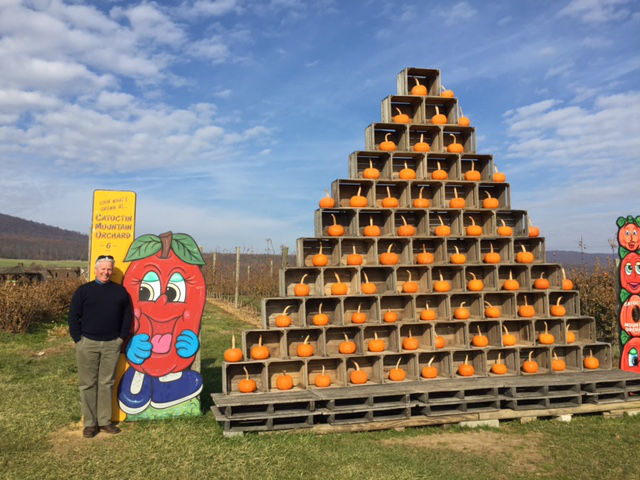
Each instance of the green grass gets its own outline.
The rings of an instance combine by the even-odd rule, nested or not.
[[[0,258],[0,268],[7,268],[16,266],[20,263],[27,267],[34,263],[46,267],[70,268],[75,267],[87,267],[88,263],[87,261],[79,260],[44,260],[22,259],[12,259]]]
[[[523,425],[515,422],[505,424],[499,429],[466,430],[458,428],[444,430],[437,427],[364,433],[318,435],[307,432],[263,435],[249,434],[235,438],[225,438],[210,411],[212,391],[220,391],[222,352],[229,346],[231,333],[238,334],[247,326],[208,304],[203,321],[202,371],[206,386],[201,397],[205,414],[201,417],[158,421],[124,423],[122,434],[115,436],[100,435],[88,440],[80,437],[80,419],[73,348],[63,325],[46,326],[26,335],[0,334],[0,478],[15,479],[103,478],[154,479],[177,478],[248,478],[431,479],[526,479],[534,477],[560,479],[620,479],[638,473],[637,460],[634,454],[640,435],[640,416],[608,419],[598,416],[575,417],[571,423],[539,421]]]

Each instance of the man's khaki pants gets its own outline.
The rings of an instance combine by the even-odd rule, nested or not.
[[[83,421],[85,427],[110,425],[112,416],[112,394],[116,369],[122,343],[122,339],[118,338],[110,341],[95,341],[83,336],[80,341],[76,343],[76,355],[78,370],[79,384]]]

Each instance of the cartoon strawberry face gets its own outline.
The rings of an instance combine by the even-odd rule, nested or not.
[[[204,264],[197,245],[189,235],[167,233],[159,236],[151,235],[144,235],[136,239],[130,248],[126,260],[131,262],[123,280],[123,284],[131,296],[134,308],[134,320],[133,335],[144,339],[150,349],[150,355],[138,364],[131,362],[131,366],[138,371],[157,377],[184,370],[190,366],[194,358],[193,354],[185,356],[180,354],[180,339],[183,332],[190,331],[197,336],[206,298],[206,288],[204,278],[199,266]]]
[[[620,228],[618,232],[618,241],[621,246],[632,252],[638,250],[640,243],[640,227],[634,223],[628,223]]]
[[[620,265],[620,279],[621,287],[632,294],[636,294],[640,293],[640,254],[633,252],[631,252],[622,259]]]
[[[625,345],[623,351],[621,355],[621,368],[622,370],[640,373],[640,338],[631,338]]]
[[[633,295],[628,298],[622,306],[620,312],[620,324],[622,329],[631,336],[636,337],[640,337],[640,296],[636,295]]]

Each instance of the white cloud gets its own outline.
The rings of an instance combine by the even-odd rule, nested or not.
[[[568,5],[558,12],[558,16],[568,16],[581,19],[584,23],[592,23],[596,24],[614,21],[619,21],[628,17],[631,13],[630,9],[625,7],[629,3],[629,0],[571,0]]]

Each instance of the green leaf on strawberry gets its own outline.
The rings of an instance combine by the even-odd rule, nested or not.
[[[620,337],[621,345],[625,345],[631,336],[624,330],[621,330],[620,335]]]
[[[150,234],[145,234],[135,239],[130,247],[124,260],[126,262],[136,261],[150,256],[155,254],[161,250],[162,246],[161,240],[158,236]]]
[[[178,233],[173,235],[171,245],[174,252],[181,260],[187,263],[195,265],[203,265],[206,263],[203,259],[198,246],[191,236],[183,233]]]

